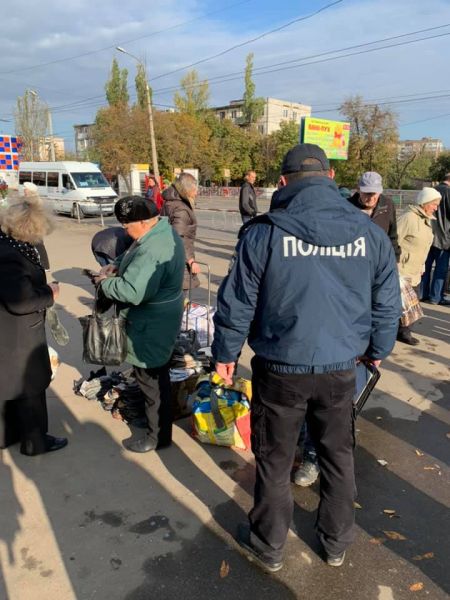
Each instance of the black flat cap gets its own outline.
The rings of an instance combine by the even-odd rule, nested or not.
[[[121,223],[128,223],[152,219],[160,214],[153,201],[144,198],[140,196],[135,195],[123,197],[117,201],[114,208],[114,212],[117,220]]]
[[[315,165],[306,165],[302,163],[307,159],[315,159],[321,162],[322,170],[329,170],[330,167],[328,159],[324,151],[318,146],[314,144],[307,144],[299,144],[287,152],[283,160],[281,170],[282,175],[304,171],[316,171],[320,169]]]

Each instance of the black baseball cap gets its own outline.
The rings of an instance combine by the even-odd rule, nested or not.
[[[305,144],[299,144],[287,152],[283,160],[281,168],[281,173],[282,175],[304,171],[317,171],[318,169],[316,165],[306,165],[302,163],[307,159],[315,159],[321,162],[322,170],[326,171],[330,169],[330,165],[327,157],[323,149],[316,145],[307,143]]]
[[[115,216],[120,223],[127,223],[148,220],[158,216],[159,212],[154,202],[137,195],[127,196],[120,199],[116,202],[114,209]]]

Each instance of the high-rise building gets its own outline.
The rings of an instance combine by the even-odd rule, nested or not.
[[[255,123],[260,133],[267,135],[279,129],[282,121],[294,121],[300,125],[301,119],[303,117],[311,115],[311,107],[303,104],[272,98],[265,98],[264,111],[262,116]],[[220,119],[229,119],[234,123],[238,125],[244,125],[243,104],[244,106],[244,100],[234,100],[227,105],[213,108],[215,115]]]
[[[81,124],[79,125],[74,125],[75,135],[75,151],[78,158],[86,158],[88,154],[90,148],[92,148],[94,144],[92,133],[95,124]]]
[[[405,158],[414,154],[424,154],[432,155],[435,159],[443,152],[444,148],[442,140],[428,137],[424,137],[419,140],[406,140],[398,142],[398,154],[399,158]]]

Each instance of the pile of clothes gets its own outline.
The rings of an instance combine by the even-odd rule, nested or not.
[[[96,400],[100,402],[104,410],[111,412],[113,417],[136,427],[147,428],[147,422],[144,410],[144,399],[141,391],[133,375],[133,368],[123,372],[117,370],[108,375],[104,367],[98,371],[91,372],[88,378],[80,380],[74,384],[74,392],[78,395],[82,396],[90,400]]]
[[[183,417],[191,413],[193,397],[198,378],[202,375],[211,371],[211,357],[210,348],[206,347],[213,330],[212,314],[205,306],[197,305],[191,305],[188,311],[189,328],[179,332],[170,364],[170,376],[172,392],[172,406],[174,419]],[[112,416],[136,427],[147,427],[147,422],[144,409],[144,398],[134,376],[134,372],[132,368],[125,371],[114,371],[108,374],[104,367],[97,371],[92,371],[86,379],[82,379],[74,384],[74,393],[90,400],[96,400],[100,402],[104,410],[111,412]]]
[[[208,349],[201,350],[197,332],[195,329],[179,332],[170,363],[170,375],[171,381],[176,382],[182,381],[196,374],[200,374],[210,370],[210,361]]]

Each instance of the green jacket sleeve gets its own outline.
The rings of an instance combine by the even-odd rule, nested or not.
[[[144,298],[148,301],[158,292],[162,271],[148,253],[137,250],[133,258],[121,274],[114,277],[110,277],[101,282],[101,290],[107,298],[121,302],[126,304],[137,305],[141,304]]]

